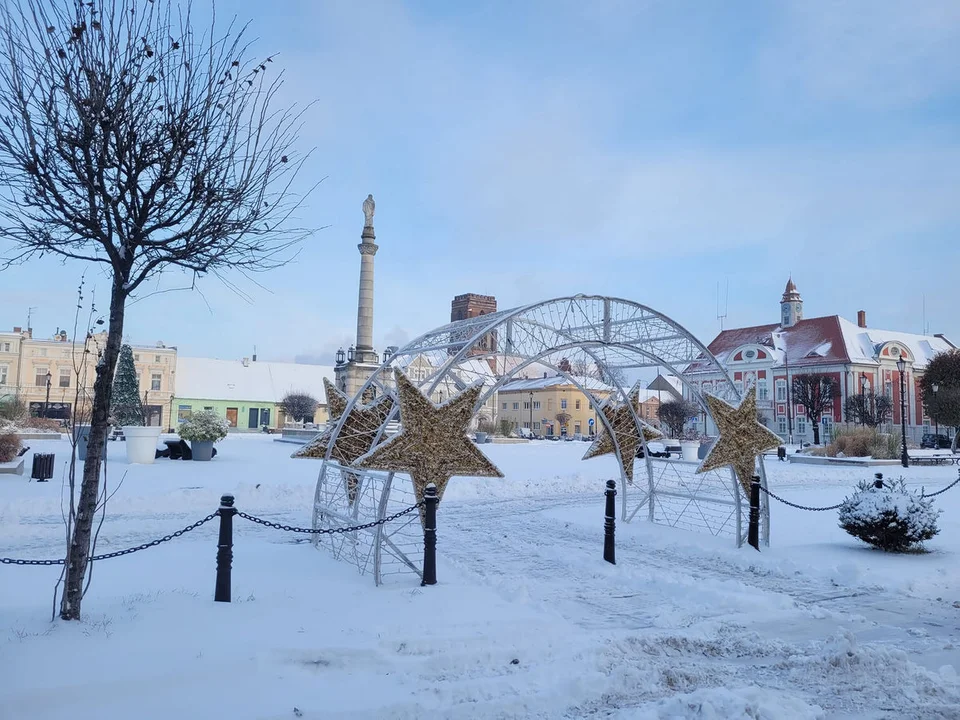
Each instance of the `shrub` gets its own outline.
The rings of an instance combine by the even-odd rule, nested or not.
[[[15,432],[7,430],[8,431],[0,431],[0,462],[9,462],[15,459],[22,448],[22,443],[19,435]]]
[[[219,416],[215,411],[208,410],[194,412],[191,418],[182,423],[178,429],[178,433],[182,439],[190,441],[209,442],[216,442],[226,437],[228,432],[229,424],[227,420]]]
[[[835,457],[842,452],[845,457],[864,457],[871,456],[876,459],[893,459],[899,457],[900,451],[901,437],[899,433],[881,433],[877,428],[865,427],[843,428],[837,427],[834,432],[832,442],[826,447],[826,456]]]
[[[936,522],[941,511],[932,508],[933,501],[907,489],[903,477],[893,481],[887,481],[882,488],[877,488],[871,483],[861,481],[856,492],[844,500],[839,512],[839,524],[845,531],[863,541],[888,552],[903,552],[915,545],[933,537],[939,532]]]
[[[62,432],[62,425],[61,421],[49,418],[28,417],[22,421],[19,425],[22,429],[43,432]]]
[[[0,421],[8,421],[14,423],[18,423],[24,419],[27,415],[27,407],[23,401],[16,397],[7,397],[0,401]]]

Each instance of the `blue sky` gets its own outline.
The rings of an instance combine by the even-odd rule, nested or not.
[[[377,201],[375,340],[379,348],[403,342],[448,320],[450,298],[465,291],[496,295],[502,308],[579,292],[610,294],[652,305],[708,341],[716,334],[717,283],[729,286],[727,327],[778,321],[778,299],[791,272],[804,298],[807,317],[838,313],[852,319],[864,308],[871,326],[920,332],[924,299],[928,328],[960,342],[960,321],[953,298],[960,261],[960,73],[960,5],[955,2],[658,2],[654,1],[423,3],[220,0],[217,12],[251,20],[258,52],[273,55],[286,72],[284,103],[317,102],[308,112],[300,145],[315,149],[303,173],[304,185],[325,178],[301,211],[301,223],[325,228],[307,242],[295,264],[256,278],[263,288],[236,277],[248,300],[209,279],[196,291],[147,296],[129,308],[127,327],[131,341],[176,344],[183,354],[236,359],[258,346],[261,359],[330,359],[337,347],[351,344],[355,328],[362,199],[372,192]],[[23,325],[31,305],[38,335],[72,323],[73,288],[83,268],[44,260],[1,276],[0,326]],[[102,277],[90,276],[106,300],[108,284]]]

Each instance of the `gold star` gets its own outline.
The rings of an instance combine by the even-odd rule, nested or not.
[[[451,476],[473,476],[504,477],[498,468],[468,439],[466,432],[482,387],[478,385],[468,388],[455,397],[438,406],[425,397],[401,371],[395,369],[395,377],[398,394],[402,427],[399,433],[357,461],[357,466],[372,469],[410,473],[417,500],[421,500],[427,483],[434,483],[441,498]]]
[[[639,392],[635,389],[630,395],[627,403],[606,406],[600,409],[613,429],[620,452],[621,468],[629,483],[633,483],[633,471],[634,459],[641,441],[630,406],[639,407]],[[611,436],[604,427],[583,457],[584,460],[607,454],[616,454],[616,447]],[[642,429],[645,441],[649,441],[662,437],[662,434],[644,423]]]
[[[721,399],[708,394],[705,397],[713,419],[718,427],[719,437],[698,469],[697,474],[721,467],[732,466],[735,471],[744,490],[749,497],[751,478],[755,474],[756,458],[764,450],[781,445],[781,438],[757,421],[756,399],[755,388],[750,387],[737,409]]]
[[[392,399],[386,394],[370,405],[355,404],[333,443],[333,448],[330,454],[339,464],[347,466],[369,451],[377,433],[389,415],[393,407]],[[334,386],[328,379],[324,378],[324,383],[328,405],[329,417],[326,430],[294,453],[291,457],[322,459],[326,457],[330,440],[340,417],[345,411],[349,401],[346,395]]]

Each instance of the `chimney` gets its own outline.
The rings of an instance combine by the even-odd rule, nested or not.
[[[858,327],[863,328],[867,328],[866,319],[866,312],[863,310],[859,310],[857,314],[857,321]]]
[[[16,333],[21,333],[22,331],[22,327],[20,326],[16,326],[13,328],[13,332]]]

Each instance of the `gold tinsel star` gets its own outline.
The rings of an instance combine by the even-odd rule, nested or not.
[[[334,441],[330,456],[342,465],[351,465],[355,460],[369,451],[376,435],[393,408],[392,397],[385,395],[370,405],[355,404],[345,420],[343,426]],[[346,395],[334,386],[328,379],[323,378],[328,406],[329,418],[326,430],[292,455],[296,458],[309,458],[322,459],[326,457],[331,438],[340,417],[345,411],[349,401]]]
[[[758,422],[757,417],[755,387],[750,387],[739,406],[735,408],[721,399],[708,394],[706,398],[712,417],[718,428],[719,436],[716,442],[698,469],[697,474],[726,466],[732,466],[736,473],[741,484],[749,497],[752,476],[755,474],[756,457],[767,449],[779,446],[782,442],[780,437]]]
[[[410,473],[417,500],[421,500],[427,483],[434,483],[441,498],[450,478],[455,475],[467,476],[503,477],[502,473],[469,439],[466,434],[478,398],[482,390],[480,384],[469,388],[437,407],[400,371],[395,369],[395,375],[402,427],[399,433],[357,461],[357,466],[372,469]]]
[[[633,471],[634,459],[641,441],[630,405],[637,409],[639,402],[639,392],[635,389],[629,396],[627,403],[604,406],[601,410],[614,432],[620,451],[621,468],[629,483],[633,483]],[[616,454],[616,448],[612,437],[605,426],[583,456],[584,460],[607,454]],[[643,428],[644,439],[648,442],[663,436],[656,430],[644,423]]]

